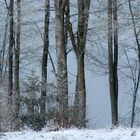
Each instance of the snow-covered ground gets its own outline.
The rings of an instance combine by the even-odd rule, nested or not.
[[[73,129],[57,131],[47,132],[47,130],[44,130],[40,132],[27,131],[18,132],[0,133],[0,140],[140,140],[140,129],[131,129],[120,128],[116,129],[106,129],[92,130],[82,129],[84,130]]]

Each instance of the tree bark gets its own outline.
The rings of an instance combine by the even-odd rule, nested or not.
[[[90,0],[78,0],[78,24],[77,37],[77,41],[75,38],[74,33],[72,27],[72,25],[69,17],[69,21],[68,29],[71,41],[74,51],[76,55],[77,63],[77,75],[75,92],[74,107],[74,116],[75,116],[73,121],[74,125],[81,128],[86,126],[86,93],[85,76],[85,68],[84,59],[85,53],[86,41],[88,26],[89,12],[90,4]]]
[[[44,28],[44,45],[43,49],[42,64],[42,80],[41,93],[41,97],[40,112],[41,114],[43,119],[42,121],[45,126],[46,120],[45,122],[46,106],[46,94],[47,90],[46,92],[47,80],[47,69],[48,57],[49,41],[49,28],[50,12],[50,0],[45,0],[45,13]]]
[[[14,126],[15,124],[14,128],[15,130],[19,130],[20,128],[20,120],[19,116],[20,102],[19,98],[20,94],[19,83],[19,69],[20,59],[19,61],[20,57],[20,46],[21,42],[20,44],[21,27],[21,0],[17,0],[17,19],[16,34],[16,41],[14,50],[15,54],[14,61],[15,65],[14,72],[14,85],[13,100],[14,100],[13,102],[14,106],[13,104],[14,110],[14,124],[15,122]]]
[[[77,127],[81,127],[81,128],[86,126],[86,93],[85,76],[84,55],[85,53],[86,41],[88,25],[89,14],[90,0],[78,0],[78,25],[77,40],[77,44],[75,50],[74,48],[77,60],[77,77],[76,86],[75,103],[75,112],[77,115],[75,122]]]
[[[10,0],[9,11],[10,27],[9,25],[10,30],[9,28],[10,32],[9,43],[9,75],[8,80],[9,78],[8,83],[8,93],[10,97],[12,95],[13,85],[13,53],[14,39],[14,31],[13,27],[14,29],[13,25],[14,27],[13,12],[14,4],[14,0]]]
[[[76,88],[75,103],[75,114],[76,112],[75,116],[76,114],[75,118],[76,116],[75,122],[77,127],[85,127],[86,123],[85,118],[86,120],[86,92],[85,77],[85,73],[84,54],[85,53],[81,52],[81,55],[77,55],[77,77]]]
[[[0,59],[0,87],[2,83],[3,74],[4,64],[5,56],[6,50],[5,52],[7,39],[8,29],[9,21],[9,17],[8,12],[5,20],[5,24],[4,35],[2,47],[1,53],[0,56],[1,54]]]
[[[65,49],[65,44],[64,21],[64,14],[66,2],[66,0],[55,0],[55,7],[56,25],[56,46],[57,64],[57,84],[59,99],[59,110],[60,116],[59,114],[60,120],[60,122],[59,123],[61,127],[67,127],[68,123],[68,85],[67,68],[66,56]]]
[[[14,39],[14,21],[13,16],[14,4],[14,0],[10,0],[9,7],[9,30],[10,34],[9,39],[9,45],[8,56],[9,54],[8,63],[8,96],[7,109],[8,107],[7,112],[8,110],[7,115],[7,126],[6,126],[9,131],[13,131],[14,129],[14,124],[13,119],[14,121],[13,102],[13,55]]]
[[[108,57],[109,75],[109,79],[110,93],[111,107],[112,125],[113,126],[118,126],[118,76],[117,72],[118,62],[118,28],[117,11],[117,0],[108,0]],[[113,47],[114,49],[114,54],[113,51]],[[114,35],[114,39],[113,37]],[[113,42],[114,40],[114,44]]]
[[[137,31],[136,24],[132,8],[131,1],[129,0],[128,1],[130,14],[131,16],[133,28],[135,38],[138,52],[138,72],[136,77],[138,77],[133,81],[134,85],[134,89],[133,100],[132,107],[131,122],[131,128],[133,128],[135,120],[135,117],[136,113],[135,115],[136,105],[137,96],[138,92],[140,83],[140,46],[139,35],[138,37],[139,33]]]

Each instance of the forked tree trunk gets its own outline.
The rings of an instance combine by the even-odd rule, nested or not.
[[[90,0],[78,0],[78,26],[77,43],[76,48],[74,48],[77,60],[77,77],[76,86],[75,103],[75,112],[77,115],[77,117],[75,119],[75,123],[77,127],[81,127],[81,128],[86,126],[86,94],[85,77],[85,68],[84,59],[86,43],[87,32],[88,26],[89,12],[90,4]]]
[[[86,126],[86,94],[85,77],[85,68],[84,59],[85,53],[86,41],[88,26],[89,12],[90,4],[90,0],[78,0],[78,24],[77,37],[77,41],[76,41],[73,30],[72,25],[69,17],[69,21],[68,29],[71,41],[74,51],[76,55],[77,65],[77,74],[75,94],[74,105],[74,115],[73,122],[76,126],[81,128]]]

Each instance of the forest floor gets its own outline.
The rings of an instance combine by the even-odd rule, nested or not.
[[[18,132],[14,132],[0,133],[0,140],[140,140],[140,129],[138,128],[139,129],[119,128],[117,129],[102,129],[94,130],[84,129],[80,130],[76,129],[70,129],[66,130],[54,131],[49,132],[46,130],[45,129],[39,132],[36,132],[29,130]]]

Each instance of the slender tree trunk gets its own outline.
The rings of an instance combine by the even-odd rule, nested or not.
[[[3,71],[4,65],[5,55],[5,51],[7,39],[8,27],[8,22],[9,24],[8,20],[9,22],[9,16],[8,13],[5,21],[5,26],[4,35],[2,47],[0,59],[0,84],[2,84]]]
[[[113,126],[117,126],[118,124],[118,76],[117,72],[118,62],[118,28],[117,11],[117,0],[108,0],[108,58],[109,74],[109,78],[110,92],[111,108],[112,124]],[[114,54],[113,51],[113,47],[114,49]],[[114,43],[113,42],[114,39]],[[114,35],[114,38],[113,37]]]
[[[134,91],[133,100],[132,107],[131,122],[131,128],[133,128],[135,120],[135,115],[136,103],[138,91],[140,82],[140,43],[138,33],[136,27],[135,19],[134,16],[132,8],[131,2],[132,1],[128,0],[129,5],[129,9],[132,21],[133,29],[136,42],[138,53],[138,73],[136,77],[137,77],[135,81],[133,82],[134,84]]]
[[[69,113],[68,102],[68,73],[67,58],[67,52],[68,38],[68,31],[67,27],[69,23],[70,11],[70,6],[69,8],[70,4],[69,0],[66,0],[65,9],[64,14],[65,12],[64,24],[64,28],[65,42],[64,41],[65,45],[65,49],[64,47],[65,51],[65,58],[66,66],[65,64],[66,72],[66,83],[67,85],[66,85],[67,101],[66,100],[67,104],[67,118],[66,116],[64,127],[68,128],[70,126],[69,121],[69,116],[70,118]]]
[[[114,0],[113,7],[114,11],[113,15],[114,21],[114,72],[115,86],[115,90],[116,94],[115,92],[116,98],[118,101],[118,70],[117,72],[118,64],[118,17],[117,13],[118,9],[117,0]]]
[[[45,122],[46,106],[46,94],[47,78],[47,70],[48,56],[49,40],[49,27],[50,11],[50,0],[45,0],[45,13],[44,28],[44,45],[43,50],[42,65],[42,80],[41,95],[41,99],[40,112],[42,116],[43,120],[42,119],[44,126],[46,122],[46,120]]]
[[[118,9],[117,0],[114,0],[113,7],[114,11],[113,15],[114,21],[114,81],[115,81],[114,85],[115,93],[116,105],[115,109],[116,107],[116,125],[118,125],[118,87],[119,89],[118,84],[118,14],[117,16]]]
[[[67,66],[65,48],[65,41],[64,24],[64,13],[65,9],[64,9],[66,4],[66,0],[55,0],[55,5],[56,23],[56,45],[57,63],[57,84],[59,99],[59,110],[60,116],[59,114],[60,120],[60,126],[65,127],[67,127],[68,123],[68,85],[67,70]]]
[[[67,50],[68,36],[68,28],[67,27],[69,26],[70,12],[70,4],[69,0],[67,0],[65,6],[64,14],[65,12],[64,21],[64,27],[65,41],[65,51],[66,63],[67,61]],[[67,66],[67,65],[66,64],[66,66]]]
[[[9,45],[8,56],[9,54],[8,63],[9,61],[8,66],[9,69],[8,74],[8,99],[7,106],[8,110],[7,115],[7,126],[6,126],[8,130],[13,131],[14,128],[13,127],[14,124],[13,119],[13,115],[14,115],[13,111],[12,107],[13,109],[13,102],[12,104],[13,98],[13,55],[14,39],[14,26],[13,28],[14,24],[13,15],[14,4],[14,0],[10,0],[9,7],[9,30],[10,34],[9,39]]]
[[[7,6],[7,2],[5,1],[6,6],[7,10],[7,16],[6,14],[5,24],[4,33],[2,47],[0,51],[0,87],[1,87],[3,79],[3,71],[5,56],[5,51],[7,40],[8,29],[9,21],[9,10]]]
[[[109,74],[109,81],[110,91],[111,107],[112,125],[116,125],[116,117],[117,119],[116,112],[116,106],[115,95],[114,90],[115,92],[114,85],[114,76],[113,61],[113,41],[112,37],[113,29],[113,18],[112,20],[113,12],[113,7],[112,9],[113,2],[112,0],[108,0],[108,58]]]
[[[19,116],[20,102],[19,98],[20,94],[19,83],[19,69],[20,59],[19,61],[20,57],[20,43],[21,45],[20,41],[21,27],[21,0],[17,0],[17,19],[16,34],[16,41],[14,50],[15,54],[15,58],[14,63],[15,63],[14,74],[14,85],[13,100],[14,100],[13,102],[14,106],[13,104],[14,110],[14,124],[15,122],[14,126],[15,124],[14,128],[15,130],[19,130],[20,128],[20,120]]]
[[[8,93],[10,97],[12,95],[13,85],[13,53],[14,39],[14,32],[13,25],[14,27],[13,15],[14,1],[15,0],[10,0],[9,11],[10,26],[10,28],[9,26],[10,30],[9,45],[9,70],[8,85]]]

